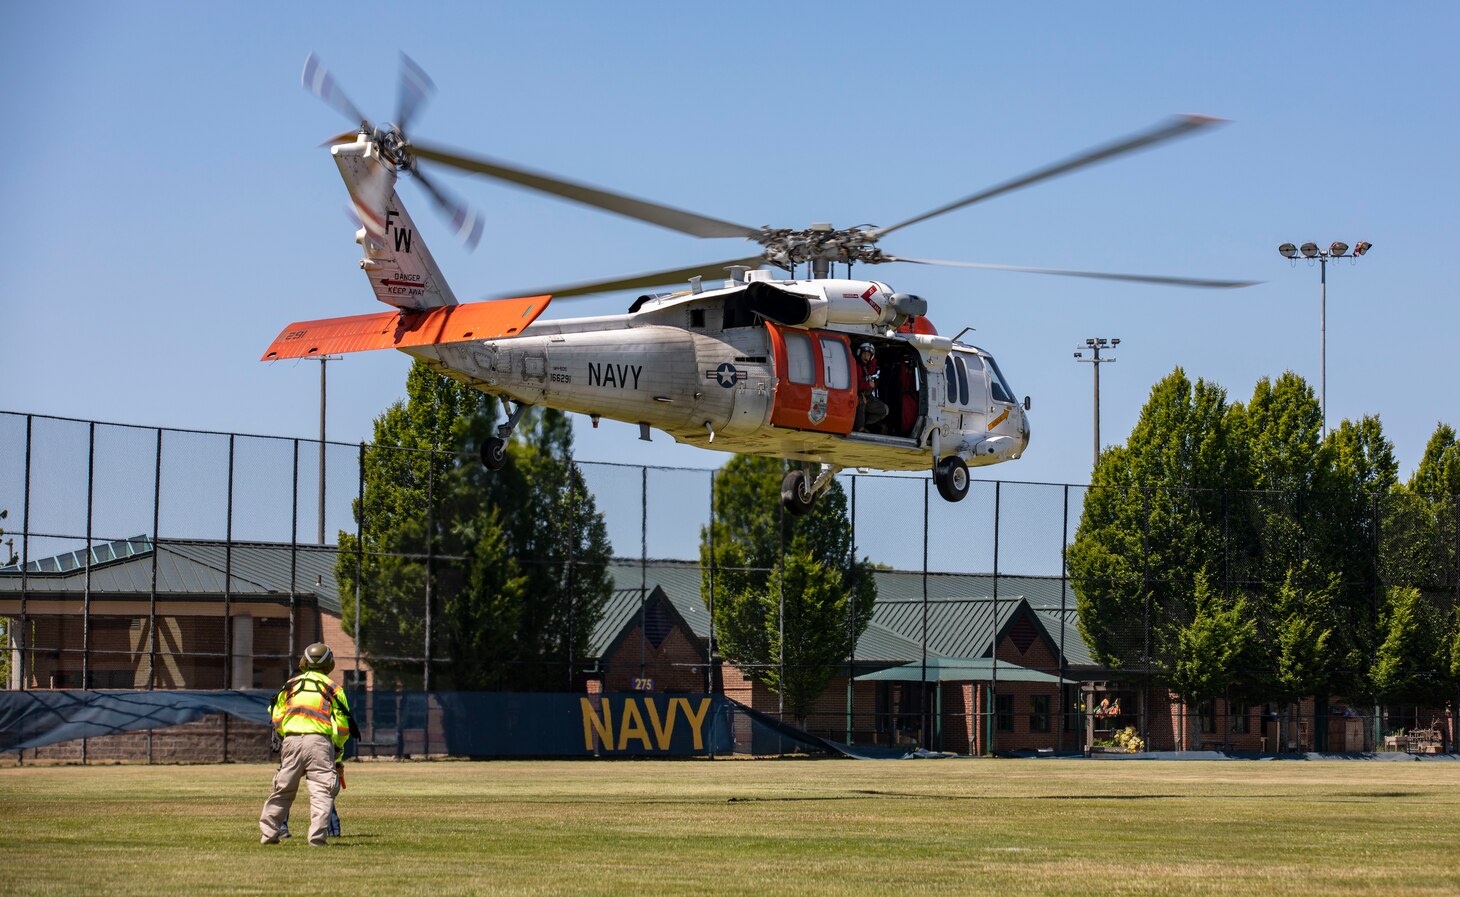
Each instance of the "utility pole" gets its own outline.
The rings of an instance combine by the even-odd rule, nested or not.
[[[321,365],[320,374],[319,459],[318,504],[318,542],[321,546],[326,544],[326,432],[327,378],[327,362],[341,360],[339,356],[324,355],[317,358]]]
[[[1120,338],[1087,338],[1083,347],[1076,347],[1082,350],[1073,352],[1077,362],[1091,363],[1094,375],[1093,380],[1093,454],[1092,471],[1098,463],[1101,448],[1100,431],[1100,373],[1099,368],[1102,363],[1115,362],[1115,357],[1101,357],[1102,350],[1109,350],[1121,343]],[[1091,350],[1093,358],[1084,358],[1084,349]]]
[[[1315,243],[1309,242],[1297,248],[1291,243],[1281,244],[1278,250],[1282,256],[1295,261],[1299,254],[1310,260],[1317,258],[1320,266],[1320,389],[1321,435],[1326,436],[1326,265],[1329,260],[1345,256],[1349,250],[1348,244],[1336,241],[1327,249],[1319,249]],[[1353,247],[1352,257],[1357,258],[1366,254],[1372,247],[1371,243],[1361,241]]]

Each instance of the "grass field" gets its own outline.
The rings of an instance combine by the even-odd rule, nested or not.
[[[0,768],[0,894],[104,895],[179,893],[366,895],[538,894],[867,895],[935,894],[1064,895],[1411,895],[1460,893],[1460,763],[1265,762],[942,761],[445,762],[353,764],[339,805],[346,835],[320,850],[295,840],[261,847],[255,822],[273,769],[263,765]]]

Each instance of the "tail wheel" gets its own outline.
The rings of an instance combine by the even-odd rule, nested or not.
[[[971,479],[966,465],[962,459],[956,456],[951,456],[940,460],[934,472],[934,479],[940,495],[949,502],[960,502],[968,494]]]
[[[487,469],[494,471],[502,469],[507,461],[505,440],[498,437],[489,437],[483,444],[481,451],[481,461]]]
[[[782,482],[781,497],[783,505],[787,511],[796,516],[802,516],[810,512],[815,502],[815,496],[811,488],[812,484],[807,472],[800,470],[793,470],[786,475]]]

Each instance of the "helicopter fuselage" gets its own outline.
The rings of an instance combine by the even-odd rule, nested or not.
[[[879,282],[841,280],[779,281],[753,271],[746,280],[732,280],[722,289],[691,291],[642,300],[630,314],[535,322],[514,337],[414,347],[404,350],[465,384],[512,401],[627,422],[666,432],[678,441],[705,448],[851,467],[903,470],[928,470],[936,456],[960,455],[970,467],[1019,458],[1029,441],[1028,420],[986,352],[933,333],[889,326],[901,316],[891,288]],[[885,421],[857,430],[857,345],[872,344],[880,370],[875,393],[890,409]]]

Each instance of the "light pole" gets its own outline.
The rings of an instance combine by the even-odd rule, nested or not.
[[[1321,249],[1312,241],[1297,247],[1291,243],[1281,244],[1278,248],[1280,255],[1294,261],[1299,255],[1310,260],[1317,258],[1320,266],[1320,400],[1321,434],[1326,436],[1326,265],[1330,259],[1343,257],[1349,252],[1349,245],[1335,240],[1328,249]],[[1364,256],[1372,247],[1371,243],[1361,241],[1353,247],[1352,258]]]
[[[320,419],[319,452],[318,513],[318,544],[325,545],[326,511],[326,420],[327,388],[327,362],[342,359],[338,356],[323,355],[316,359],[321,363],[320,378]]]
[[[1085,359],[1083,351],[1075,351],[1074,356],[1078,362],[1091,363],[1094,372],[1093,383],[1093,464],[1098,465],[1101,444],[1100,439],[1100,381],[1099,366],[1103,363],[1114,362],[1118,359],[1111,357],[1101,357],[1101,351],[1112,349],[1122,341],[1118,338],[1086,338],[1083,349],[1089,349],[1094,357]]]

